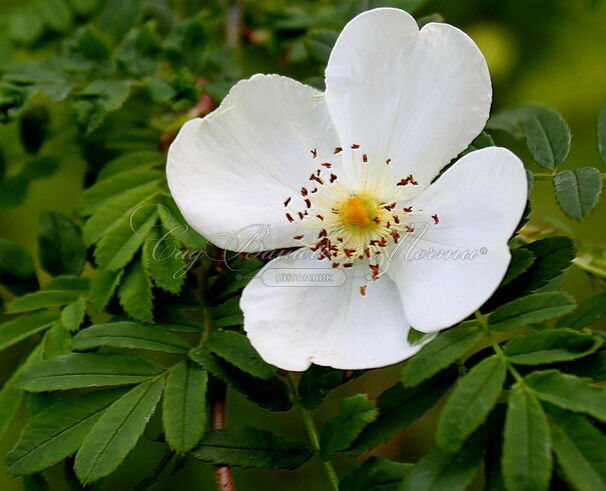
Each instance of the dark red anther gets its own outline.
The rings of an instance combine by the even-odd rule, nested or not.
[[[291,197],[289,197],[285,200],[284,205],[286,207],[287,207],[291,200]]]

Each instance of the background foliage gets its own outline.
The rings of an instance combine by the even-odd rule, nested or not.
[[[606,75],[601,66],[606,8],[601,2],[441,0],[347,1],[37,0],[0,1],[0,199],[2,234],[0,249],[2,388],[0,392],[0,453],[6,456],[0,475],[1,489],[78,489],[92,482],[95,489],[212,488],[213,464],[229,464],[240,489],[328,489],[333,462],[343,490],[572,489],[605,490],[606,354],[602,317],[606,311],[606,253],[603,229],[604,209],[598,205],[606,162]],[[237,294],[261,262],[234,256],[227,259],[231,269],[194,253],[207,247],[205,239],[186,228],[166,188],[163,170],[166,149],[182,122],[214,109],[234,81],[257,72],[282,73],[322,88],[322,71],[339,29],[359,11],[389,4],[413,11],[420,24],[443,20],[466,29],[486,54],[496,88],[492,119],[472,146],[505,145],[524,158],[533,184],[532,209],[512,243],[513,260],[502,286],[474,317],[441,334],[415,357],[402,365],[363,373],[313,367],[301,375],[287,375],[262,362],[241,333]],[[153,260],[154,244],[167,232],[171,249],[184,252],[165,261]],[[227,398],[228,428],[220,430],[216,412]],[[316,440],[305,435],[314,419],[319,428]],[[222,252],[207,248],[219,260]]]

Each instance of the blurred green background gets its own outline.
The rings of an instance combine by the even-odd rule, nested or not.
[[[572,151],[563,168],[573,168],[594,165],[601,168],[596,143],[597,113],[606,100],[606,2],[584,0],[436,0],[427,2],[416,14],[417,18],[439,12],[447,22],[463,29],[476,41],[488,60],[494,84],[493,111],[529,103],[545,104],[560,112],[570,125],[573,135]],[[58,104],[51,107],[51,134],[55,135],[45,152],[60,155],[60,167],[52,177],[31,181],[25,203],[0,213],[0,236],[19,242],[35,256],[39,212],[52,209],[70,215],[82,189],[85,166],[75,139],[75,130],[71,124],[69,110]],[[241,75],[246,76],[259,71],[280,73],[302,79],[320,75],[319,67],[312,62],[292,63],[275,41],[282,36],[292,36],[293,32],[274,30],[267,12],[298,11],[330,14],[338,4],[353,4],[347,1],[260,0],[236,3],[241,8],[243,36],[238,39]],[[604,243],[606,210],[603,204],[582,224],[568,219],[558,208],[550,181],[534,184],[532,225],[545,226],[552,217],[573,231],[573,235],[587,242]],[[274,489],[296,491],[321,490],[325,488],[324,477],[318,462],[314,460],[296,471],[234,471],[240,489],[251,491]],[[295,410],[285,413],[271,413],[261,410],[230,391],[228,403],[228,421],[275,430],[286,437],[305,439],[303,427]],[[387,445],[378,447],[375,454],[402,461],[414,461],[431,447],[435,408]],[[144,438],[123,465],[102,486],[108,489],[129,489],[158,462],[164,452],[161,444]],[[334,414],[338,400],[345,394],[365,392],[375,396],[399,378],[399,367],[390,367],[367,374],[358,381],[334,391],[315,414],[320,422]],[[26,1],[0,0],[0,71],[9,64],[36,56],[43,56],[45,52],[22,48],[13,42],[9,26],[10,14]],[[159,487],[183,490],[212,489],[212,467],[198,462],[189,462],[187,466]],[[0,143],[9,170],[21,152],[16,124],[0,125]],[[592,284],[580,270],[571,267],[562,288],[583,300],[592,290]],[[19,346],[0,355],[0,383],[5,380],[26,347]],[[531,168],[530,160],[522,144],[495,133],[495,140],[516,150]],[[22,489],[21,480],[9,477],[0,465],[0,490]],[[17,440],[19,424],[0,441],[0,455],[4,456]],[[156,7],[176,8],[182,2],[143,2]],[[336,460],[337,471],[344,473],[351,464]],[[49,472],[52,481],[60,482],[61,468]],[[373,2],[355,2],[362,8],[373,6]],[[343,26],[328,21],[325,27],[338,28]],[[196,9],[196,2],[189,1],[187,9]],[[2,298],[9,300],[11,295],[2,289]],[[201,9],[207,4],[202,0],[197,7]]]

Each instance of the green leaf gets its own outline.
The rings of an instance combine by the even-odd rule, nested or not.
[[[600,320],[606,313],[606,292],[603,292],[586,299],[580,304],[576,311],[566,315],[557,321],[556,327],[568,327],[574,329],[580,329],[584,327],[589,326]]]
[[[524,246],[520,249],[528,250],[534,254],[535,258],[535,262],[529,267],[527,271],[513,280],[505,289],[516,298],[527,293],[534,291],[544,286],[550,281],[559,276],[562,271],[570,265],[575,256],[575,249],[574,244],[570,238],[566,237],[551,237],[545,239],[539,240]]]
[[[258,405],[264,408],[275,411],[285,411],[292,407],[288,389],[285,384],[276,377],[269,379],[262,379],[251,375],[242,371],[235,366],[225,361],[204,348],[197,348],[189,352],[190,358],[204,368],[213,375],[220,379]]]
[[[421,384],[411,388],[404,388],[401,384],[397,384],[386,390],[378,397],[377,404],[379,411],[379,416],[376,421],[367,426],[361,433],[347,453],[349,455],[357,455],[368,449],[372,448],[385,441],[397,432],[405,428],[436,404],[448,389],[454,380],[454,372],[446,371],[433,377]]]
[[[76,301],[69,305],[64,308],[61,313],[61,322],[68,330],[72,331],[76,331],[80,326],[84,320],[85,314],[86,302],[84,297],[79,297]]]
[[[572,136],[569,128],[562,116],[555,112],[546,108],[542,108],[524,120],[523,125],[528,148],[534,160],[540,165],[545,168],[552,169],[558,166],[565,160],[569,153]]]
[[[561,408],[588,414],[602,421],[606,421],[606,388],[590,385],[589,381],[569,374],[565,374],[557,370],[548,370],[546,371],[535,371],[525,377],[524,381],[534,392],[537,398],[550,403]]]
[[[91,215],[101,209],[107,204],[117,199],[125,194],[129,194],[139,187],[152,182],[159,183],[163,177],[159,171],[144,168],[128,171],[99,181],[83,192],[78,203],[78,208],[81,214],[86,215]],[[141,200],[144,196],[137,200],[132,200],[132,207]]]
[[[73,20],[73,14],[66,4],[64,0],[38,0],[36,4],[36,9],[45,24],[51,29],[58,32],[65,32],[71,27]]]
[[[125,103],[130,93],[130,89],[129,82],[124,80],[120,81],[114,81],[96,80],[75,95],[72,106],[75,114],[75,121],[87,135],[92,133],[103,121],[109,113],[118,109]]]
[[[597,205],[602,189],[602,174],[598,169],[591,167],[585,167],[572,170],[566,170],[558,172],[553,180],[557,200],[562,210],[569,216],[574,219],[579,220],[585,219]]]
[[[101,181],[120,174],[138,170],[147,170],[165,164],[166,159],[166,155],[157,151],[146,151],[135,151],[122,154],[108,162],[105,165],[100,171],[97,177],[97,184]]]
[[[19,409],[21,403],[25,396],[24,392],[15,388],[15,382],[22,372],[38,362],[42,359],[42,344],[38,343],[29,353],[5,383],[0,391],[0,437],[1,439],[5,432],[10,426],[13,418]]]
[[[76,31],[75,37],[67,45],[68,51],[64,59],[64,67],[69,71],[95,71],[102,75],[110,75],[115,69],[115,64],[113,60],[109,49],[99,35],[95,32],[91,26],[84,26]]]
[[[130,74],[136,77],[140,77],[154,73],[156,69],[161,51],[152,24],[148,23],[139,29],[131,31],[124,39],[119,48],[117,53],[117,57],[126,71]]]
[[[128,315],[135,320],[145,323],[151,323],[153,320],[152,303],[153,297],[151,289],[152,285],[148,277],[143,268],[140,260],[135,260],[127,269],[122,283],[118,291],[118,296],[120,303]]]
[[[97,6],[98,0],[68,0],[73,10],[80,15],[84,16],[92,12]]]
[[[275,376],[274,369],[263,360],[252,346],[247,337],[239,333],[231,331],[215,331],[210,334],[205,342],[205,347],[218,356],[241,370],[261,379],[269,379]]]
[[[179,294],[184,283],[186,271],[184,261],[176,255],[180,250],[178,242],[167,234],[161,237],[159,230],[151,230],[147,239],[143,242],[142,260],[146,270],[154,282],[156,286],[164,290],[173,294]]]
[[[418,331],[412,327],[410,327],[407,334],[407,340],[409,344],[413,345],[418,343],[425,338],[428,334],[421,331]]]
[[[478,431],[465,444],[458,453],[447,453],[436,446],[419,461],[399,488],[403,491],[463,491],[470,484],[481,465],[483,460],[485,445],[485,437],[483,431]]]
[[[548,489],[552,466],[550,433],[545,415],[540,404],[531,392],[516,383],[510,392],[504,432],[504,442],[502,462],[502,467],[504,478],[508,491],[539,491]]]
[[[16,295],[21,295],[25,293],[38,289],[38,282],[33,262],[29,253],[18,244],[12,241],[6,239],[0,238],[0,283],[4,286],[12,293]]]
[[[88,246],[98,242],[102,238],[118,223],[122,223],[122,227],[125,227],[127,222],[136,210],[143,210],[150,207],[157,199],[160,189],[157,181],[152,181],[139,186],[135,186],[130,190],[120,194],[103,205],[87,220],[83,228],[83,239]]]
[[[505,346],[504,351],[509,362],[524,365],[539,365],[572,360],[586,356],[594,352],[603,344],[600,337],[583,334],[567,329],[550,329],[516,337],[509,341]]]
[[[150,326],[129,322],[116,322],[112,323],[94,325],[82,330],[75,335],[72,346],[77,350],[86,350],[104,346],[116,348],[126,348],[148,350],[182,354],[187,352],[191,347],[188,341],[181,337],[172,333],[163,326]]]
[[[113,271],[120,269],[127,265],[142,245],[144,241],[148,236],[158,217],[155,203],[137,208],[132,214],[125,216],[106,232],[99,242],[95,251],[96,262],[101,268]]]
[[[524,105],[501,111],[493,115],[489,120],[487,124],[487,129],[497,130],[501,130],[506,132],[517,138],[522,138],[524,135],[524,121],[544,109],[542,106],[532,105]]]
[[[147,360],[129,355],[118,354],[82,353],[72,353],[41,362],[22,373],[16,384],[18,388],[33,392],[38,392],[79,388],[125,385],[142,382],[162,373],[164,369],[160,366]]]
[[[476,323],[472,321],[469,323],[465,323],[440,333],[437,338],[427,344],[413,357],[407,362],[402,373],[402,382],[405,387],[412,387],[432,376],[460,358],[474,346],[482,334]]]
[[[507,371],[507,364],[501,357],[494,355],[485,359],[476,365],[463,377],[457,383],[442,411],[436,430],[436,441],[439,447],[446,451],[455,452],[459,450],[465,441],[484,421],[496,403],[498,398],[502,391]]]
[[[574,299],[565,293],[559,292],[547,292],[534,294],[512,301],[496,309],[490,316],[488,321],[488,325],[491,330],[505,330],[525,326],[529,324],[542,322],[562,315],[574,310],[576,305]]]
[[[13,41],[23,44],[30,44],[37,40],[43,31],[43,25],[39,15],[30,5],[16,9],[8,21],[8,34]]]
[[[602,162],[606,164],[606,105],[604,105],[601,110],[599,114],[597,131],[598,145],[598,149]]]
[[[337,452],[348,448],[354,441],[365,427],[376,419],[378,414],[378,410],[375,402],[369,399],[367,394],[360,394],[342,399],[340,403],[339,414],[335,417],[327,421],[322,428],[320,435],[320,455],[323,460],[329,460],[332,455]]]
[[[75,293],[70,291],[58,290],[40,290],[36,292],[27,294],[22,297],[16,299],[8,305],[7,310],[6,308],[7,313],[18,313],[41,309],[50,307],[54,307],[68,304],[76,300],[79,296]]]
[[[222,274],[211,286],[209,290],[209,297],[217,300],[221,300],[243,288],[255,275],[262,268],[263,263],[254,257],[253,259],[248,259],[239,264],[230,266],[230,270]]]
[[[63,399],[34,416],[26,425],[17,444],[6,456],[6,464],[8,472],[14,475],[30,474],[41,471],[61,461],[76,452],[95,423],[104,411],[108,407],[119,397],[124,394],[124,389],[109,390],[92,392]]]
[[[290,442],[263,430],[252,428],[244,428],[238,429],[230,428],[210,431],[204,437],[198,447],[191,452],[192,456],[202,461],[236,467],[258,468],[294,469],[302,465],[309,460],[312,454],[305,444],[297,442]]]
[[[24,149],[29,153],[34,155],[38,152],[44,141],[47,135],[50,119],[50,115],[46,106],[39,104],[32,104],[25,108],[19,116],[19,133]]]
[[[304,409],[311,410],[320,405],[328,393],[333,389],[354,379],[358,376],[364,373],[364,371],[344,371],[322,366],[312,364],[306,371],[302,373],[299,383],[298,390],[301,405]]]
[[[582,377],[592,378],[595,381],[606,381],[606,352],[604,349],[582,359],[566,363],[560,364],[559,368],[563,371]]]
[[[180,70],[184,66],[188,68],[195,74],[199,73],[202,69],[204,64],[204,52],[207,42],[207,36],[203,26],[199,20],[192,18],[183,21],[179,24],[169,33],[162,46],[165,52],[166,57],[176,71]]]
[[[66,274],[79,275],[86,260],[86,249],[84,245],[78,228],[69,218],[57,212],[51,212],[45,211],[40,214],[39,232],[38,241],[40,262],[43,268],[50,274],[54,276]]]
[[[512,258],[505,276],[500,286],[504,286],[506,285],[529,269],[535,261],[534,253],[531,250],[524,248],[511,249]]]
[[[548,409],[550,417],[554,451],[568,481],[573,484],[574,489],[581,491],[606,491],[606,457],[604,453],[606,446],[606,436],[590,423],[585,417],[550,407]]]
[[[90,292],[90,302],[95,309],[100,312],[104,310],[112,296],[121,279],[123,274],[123,270],[113,271],[108,271],[98,269],[92,281]]]
[[[43,291],[56,290],[67,291],[79,294],[86,294],[90,287],[91,280],[88,278],[69,275],[65,275],[52,278],[46,283],[42,289]]]
[[[304,43],[311,59],[320,64],[325,65],[327,62],[333,47],[337,39],[339,33],[335,31],[322,29],[309,30],[304,39]]]
[[[72,338],[67,328],[60,322],[55,322],[53,326],[46,332],[43,341],[43,359],[47,360],[70,353],[72,350]]]
[[[221,327],[238,326],[243,324],[243,314],[239,306],[240,299],[237,297],[232,297],[227,300],[213,309],[212,316],[212,325],[215,327]]]
[[[32,61],[19,64],[9,73],[4,74],[2,78],[3,82],[17,86],[23,91],[20,96],[21,98],[25,95],[31,97],[41,92],[45,94],[53,101],[59,101],[65,99],[72,89],[73,83],[61,69],[53,59],[40,62]]]
[[[47,328],[55,322],[59,317],[59,313],[54,311],[41,311],[17,317],[0,325],[0,351],[42,330]]]
[[[344,477],[340,484],[339,489],[342,491],[397,491],[401,483],[410,473],[414,464],[395,462],[385,458],[375,457],[370,457],[359,467]]]
[[[183,360],[172,368],[168,375],[164,392],[162,408],[162,420],[167,442],[171,448],[180,453],[185,453],[197,445],[203,435],[206,422],[206,396],[208,377],[207,372],[191,361]]]
[[[81,483],[86,485],[108,475],[114,471],[132,450],[141,436],[158,403],[164,387],[164,378],[159,378],[141,384],[132,389],[111,405],[98,420],[84,440],[76,456],[74,468],[76,474]]]

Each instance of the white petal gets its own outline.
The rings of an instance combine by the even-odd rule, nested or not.
[[[501,282],[510,261],[510,255],[507,243],[520,220],[527,201],[527,179],[523,164],[514,154],[503,148],[491,147],[470,153],[449,169],[414,202],[415,207],[425,211],[415,221],[414,238],[406,242],[392,261],[388,273],[398,283],[409,322],[417,331],[432,332],[446,328],[464,319],[478,309],[493,293]],[[441,259],[429,258],[431,250],[445,254]],[[440,222],[436,225],[430,216],[435,214]],[[447,254],[459,253],[458,259]],[[469,254],[461,256],[466,250]]]
[[[194,119],[184,125],[169,150],[167,172],[170,191],[188,223],[218,246],[232,250],[252,252],[299,245],[293,236],[303,233],[297,225],[289,223],[285,214],[289,211],[284,205],[286,198],[293,197],[289,205],[297,209],[305,209],[298,191],[306,183],[311,172],[318,167],[318,159],[312,159],[311,150],[317,149],[320,154],[332,153],[338,139],[321,92],[290,79],[274,75],[255,75],[250,79],[239,82],[230,92],[218,109],[203,119]],[[269,236],[264,238],[261,245],[257,241],[266,233],[265,226],[270,226]],[[236,240],[230,240],[230,236],[237,233]]]
[[[326,71],[326,101],[344,145],[359,144],[368,155],[369,161],[383,164],[387,158],[391,159],[390,169],[402,178],[412,173],[420,185],[413,190],[419,191],[430,182],[446,164],[468,146],[484,126],[488,117],[492,94],[490,78],[484,57],[472,40],[460,30],[447,24],[429,23],[419,31],[415,20],[404,11],[390,8],[380,8],[362,13],[347,24],[335,44]]]
[[[411,356],[419,350],[422,344],[410,345],[407,341],[408,327],[396,285],[390,278],[379,279],[368,286],[365,297],[360,294],[359,286],[365,283],[364,278],[355,277],[356,271],[331,268],[327,262],[309,258],[309,250],[302,249],[286,257],[276,259],[267,264],[256,277],[250,281],[243,293],[240,305],[244,315],[244,328],[252,344],[267,362],[286,370],[304,371],[313,363],[341,369],[359,369],[379,367],[399,362]],[[330,275],[331,280],[318,283],[333,286],[319,286],[303,279],[291,286],[278,282],[279,275],[284,273],[309,275],[313,274]],[[367,268],[363,268],[362,275],[367,274]],[[344,274],[353,275],[345,279]]]

